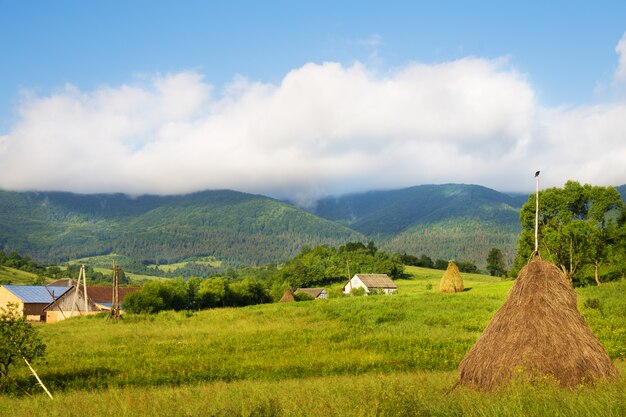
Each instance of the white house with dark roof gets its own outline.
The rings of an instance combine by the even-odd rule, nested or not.
[[[7,308],[8,302],[17,305],[18,312],[24,315],[27,320],[32,321],[41,321],[45,320],[44,308],[57,299],[72,287],[54,286],[37,286],[15,285],[0,285],[0,308]]]
[[[392,294],[397,293],[397,286],[387,274],[357,274],[352,277],[350,281],[344,285],[342,292],[345,294],[349,294],[354,290],[358,288],[363,288],[366,295],[367,295],[373,292],[385,294]]]

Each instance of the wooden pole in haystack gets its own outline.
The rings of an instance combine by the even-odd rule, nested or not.
[[[538,244],[539,246],[538,239],[538,229],[539,207],[539,177],[540,171],[536,171],[535,175],[536,181],[536,201],[535,224],[535,249],[534,253],[536,257],[537,256],[539,255]]]

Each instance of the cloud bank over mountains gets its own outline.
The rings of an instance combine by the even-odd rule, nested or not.
[[[7,132],[0,132],[0,190],[61,190],[85,193],[118,192],[133,194],[176,194],[208,189],[230,189],[293,198],[305,205],[324,195],[429,183],[475,183],[506,191],[527,191],[533,187],[533,172],[541,168],[543,186],[559,186],[569,179],[603,185],[626,183],[626,99],[622,96],[598,104],[551,108],[542,107],[527,77],[511,67],[505,58],[489,59],[472,57],[435,64],[411,63],[384,74],[363,64],[310,63],[287,73],[278,85],[253,81],[239,76],[218,92],[197,70],[138,78],[129,84],[83,91],[69,84],[46,97],[24,93],[19,109],[19,121]],[[626,85],[626,35],[617,45],[618,63],[613,84]]]

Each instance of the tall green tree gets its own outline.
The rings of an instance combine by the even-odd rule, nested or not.
[[[486,261],[486,267],[491,276],[506,276],[506,267],[503,254],[501,250],[497,248],[492,248],[489,252]]]
[[[583,283],[590,274],[586,271],[593,270],[596,282],[600,282],[600,269],[610,263],[610,257],[619,241],[619,224],[617,220],[624,209],[620,195],[614,187],[604,187],[580,184],[569,180],[562,188],[551,188],[541,191],[539,197],[539,250],[542,256],[557,265],[569,278],[572,282]],[[522,208],[520,215],[522,228],[514,270],[519,271],[534,251],[535,196],[531,195]]]

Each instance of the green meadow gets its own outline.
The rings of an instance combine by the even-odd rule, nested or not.
[[[463,274],[467,291],[459,294],[439,294],[438,286],[442,271],[407,267],[410,279],[397,280],[399,294],[391,296],[350,297],[315,301],[208,310],[194,313],[165,312],[151,316],[127,316],[118,323],[99,317],[79,318],[37,327],[48,346],[46,361],[37,363],[35,367],[55,398],[50,401],[24,367],[14,370],[14,394],[0,397],[0,416],[28,416],[43,413],[47,416],[403,416],[420,415],[470,416],[626,416],[626,383],[599,383],[563,391],[550,379],[532,386],[520,380],[495,393],[482,393],[455,386],[458,364],[504,300],[513,282],[481,275]],[[604,285],[577,289],[579,309],[624,376],[626,369],[626,282],[620,281]],[[337,293],[340,285],[330,287],[331,294]]]

